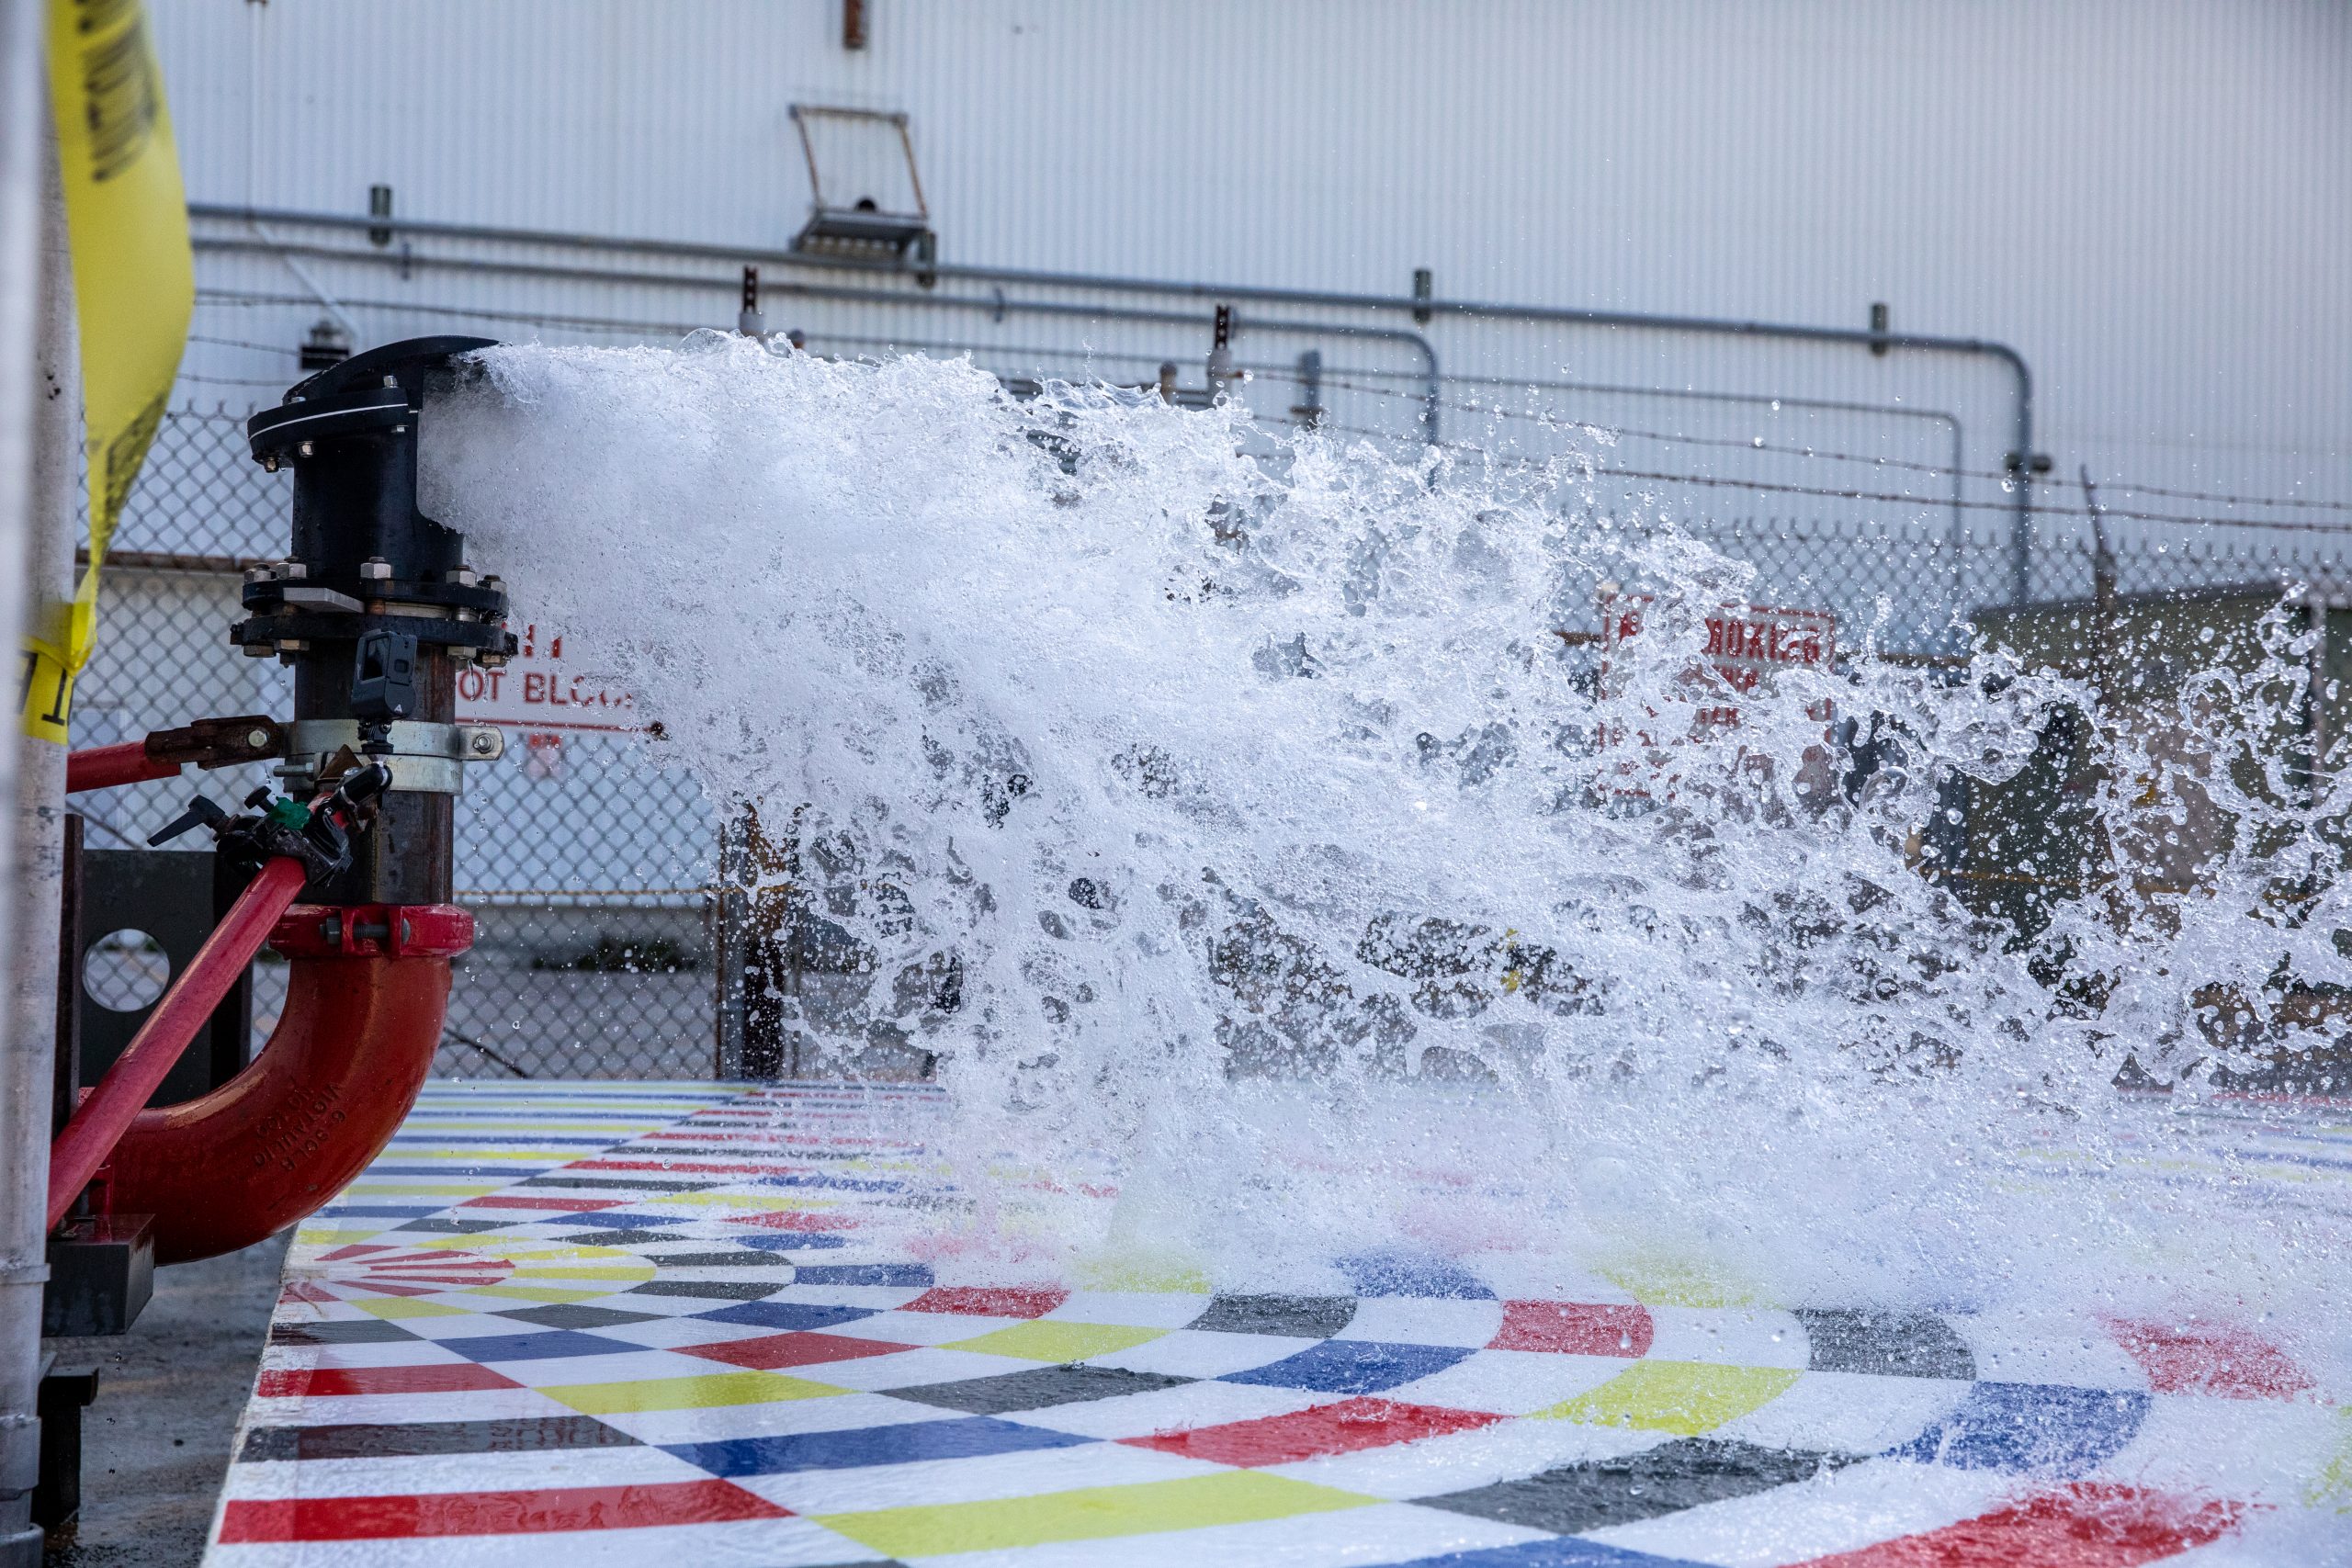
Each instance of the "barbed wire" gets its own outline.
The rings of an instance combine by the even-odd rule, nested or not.
[[[1872,454],[1685,434],[1507,408],[1500,403],[1430,395],[1426,389],[1382,387],[1353,378],[1369,376],[1426,380],[1419,372],[1348,368],[1313,378],[1328,388],[1491,418],[1529,423],[1542,428],[1871,467],[1928,475],[1982,479],[2007,486],[2033,481],[2013,473]],[[2338,533],[2352,530],[2352,503],[2301,497],[2263,497],[2154,486],[2116,478],[2101,481],[2109,490],[2232,506],[2337,513],[2344,520],[2333,525],[2266,519],[2197,515],[2109,507],[2107,516],[2186,526],[2246,527],[2285,532]],[[1918,496],[1864,490],[1804,486],[1784,482],[1612,468],[1600,471],[1627,478],[1838,499],[2065,517],[2080,516],[2077,507]],[[679,333],[709,329],[710,324],[631,320],[540,311],[503,310],[375,299],[345,299],[345,307],[556,327],[616,334]],[[1000,361],[1008,355],[1080,355],[1093,362],[1166,363],[1163,358],[1145,353],[808,332],[813,341],[874,347],[946,352]],[[312,304],[311,296],[202,288],[198,303],[249,306]],[[1239,364],[1249,377],[1304,385],[1310,379],[1285,366]],[[182,378],[198,384],[264,387],[276,382],[188,374]],[[296,352],[248,341],[192,335],[192,340],[279,353]],[[1350,429],[1383,439],[1408,439],[1409,433]],[[1453,450],[1489,451],[1464,444],[1440,443]]]
[[[1980,479],[2006,484],[2020,482],[2019,477],[2009,472],[1812,447],[1777,445],[1761,440],[1698,436],[1554,414],[1548,412],[1518,412],[1495,404],[1440,398],[1437,404],[1452,411],[1533,423],[1547,428],[1576,430],[1598,435],[1628,436],[1668,443],[1718,447],[1897,468],[1929,474]],[[2225,504],[2286,509],[2325,510],[2352,515],[2352,502],[2331,502],[2302,498],[2245,496],[2144,485],[2118,479],[2098,481],[2107,489]],[[1319,384],[1426,406],[1431,401],[1424,390],[1371,386],[1326,375]],[[1270,373],[1275,378],[1303,383],[1306,378],[1280,370]],[[1396,375],[1402,379],[1412,372],[1351,372],[1350,374]],[[2109,515],[2146,517],[2150,514],[2107,510]],[[2236,519],[2199,519],[2237,524]]]
[[[1442,440],[1433,446],[1508,466],[1549,469],[1572,466],[1584,479],[1628,479],[1651,482],[1804,496],[1815,499],[1871,502],[1939,512],[1948,510],[2081,520],[2083,513],[2076,506],[2047,504],[2031,499],[1990,501],[1799,484],[1767,479],[1671,472],[1608,466],[1588,454],[1555,454],[1541,457],[1498,452],[1473,444]],[[2103,506],[2103,516],[2169,525],[2352,537],[2352,521],[2333,525],[2269,519],[2229,518],[2153,513]],[[1420,442],[1414,434],[1321,421],[1318,427],[1382,440]]]

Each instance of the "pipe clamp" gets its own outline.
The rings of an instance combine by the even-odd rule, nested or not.
[[[465,763],[494,761],[504,754],[504,733],[495,727],[397,720],[388,726],[391,754],[376,758],[391,772],[391,792],[463,794]],[[316,786],[321,770],[344,748],[360,756],[363,739],[359,721],[348,719],[298,719],[287,726],[287,761],[277,771],[296,795]]]
[[[469,911],[452,905],[369,906],[297,905],[288,909],[272,931],[269,944],[290,958],[455,957],[471,949],[476,925]]]

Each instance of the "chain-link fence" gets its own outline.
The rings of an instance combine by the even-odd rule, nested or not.
[[[696,1077],[757,1064],[742,1043],[744,970],[784,953],[797,978],[823,941],[745,931],[760,922],[719,895],[721,823],[692,777],[664,767],[658,747],[634,733],[559,727],[512,731],[504,761],[473,768],[457,812],[457,892],[480,920],[479,943],[461,963],[437,1070],[465,1076],[628,1077]],[[187,408],[166,418],[108,558],[103,631],[73,713],[76,746],[108,744],[210,715],[289,712],[291,678],[273,660],[239,658],[228,643],[243,565],[282,555],[288,525],[286,480],[265,474],[246,457],[243,410]],[[1755,602],[1834,613],[1841,652],[1866,646],[1912,660],[1951,662],[1964,653],[1986,607],[2010,606],[2020,581],[2041,604],[2091,598],[2100,582],[2091,540],[2054,527],[2021,558],[2007,517],[1989,520],[1938,490],[1870,517],[1867,504],[1795,518],[1735,514],[1739,504],[1823,491],[1758,477],[1747,493],[1713,490],[1643,509],[1649,527],[1679,526],[1752,567]],[[2236,535],[2211,529],[2197,539],[2142,538],[2109,555],[2111,592],[2125,596],[2224,592],[2256,607],[2301,585],[2320,603],[2351,577],[2330,535]],[[1291,412],[1302,422],[1326,423],[1333,400],[1360,388],[1355,418],[1396,417],[1364,433],[1410,443],[1431,408],[1480,410],[1493,389],[1346,379],[1335,369]],[[93,847],[132,847],[186,807],[187,784],[165,781],[82,799]],[[283,998],[283,967],[265,962],[257,974],[256,1022],[266,1030]],[[215,795],[241,795],[269,776],[254,767],[205,781]]]

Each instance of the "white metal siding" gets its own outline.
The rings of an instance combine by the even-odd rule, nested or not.
[[[1988,336],[2014,343],[2037,370],[2042,447],[2107,475],[2220,490],[2352,491],[2352,9],[2321,0],[1950,0],[1946,3],[1457,0],[870,1],[870,49],[840,49],[838,0],[410,0],[397,7],[286,0],[153,0],[190,190],[196,199],[359,213],[370,183],[391,184],[404,216],[780,247],[803,220],[808,185],[786,111],[794,100],[909,111],[944,260],[1403,294],[1417,265],[1434,268],[1440,295],[1860,326],[1872,299],[1890,302],[1896,330]],[[1482,329],[1439,321],[1427,330],[1452,369],[1965,404],[1972,427],[1998,423],[2005,389],[1996,369],[1782,346],[1651,341],[1577,329]],[[419,304],[555,298],[547,287],[440,279],[401,285]],[[276,264],[207,261],[206,276],[293,288]],[[663,320],[681,301],[610,289],[609,313]],[[257,361],[204,354],[197,374],[252,376]],[[1998,457],[1988,432],[1971,461]]]

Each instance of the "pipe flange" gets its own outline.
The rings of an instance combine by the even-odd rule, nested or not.
[[[504,733],[493,726],[447,724],[401,719],[389,724],[387,738],[393,750],[379,758],[391,773],[390,791],[398,793],[463,794],[465,763],[495,761],[504,755]],[[277,771],[297,795],[316,787],[321,769],[345,748],[359,755],[363,742],[362,727],[357,720],[296,720],[287,727],[287,762]]]

